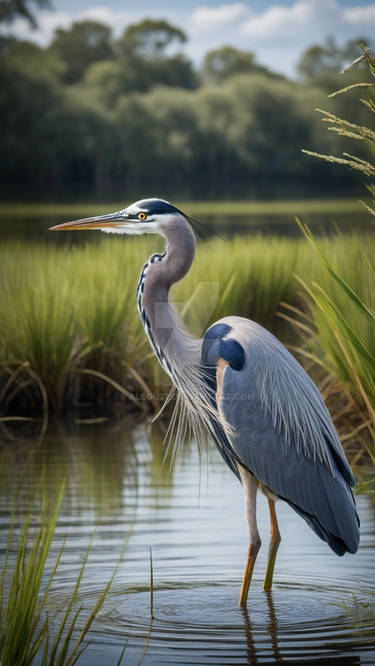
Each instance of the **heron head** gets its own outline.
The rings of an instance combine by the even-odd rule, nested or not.
[[[156,198],[150,198],[137,201],[126,208],[120,211],[100,216],[76,220],[51,227],[50,230],[82,230],[95,229],[110,233],[138,235],[148,233],[157,233],[165,235],[168,229],[175,226],[177,224],[186,223],[187,219],[181,211],[167,201]]]

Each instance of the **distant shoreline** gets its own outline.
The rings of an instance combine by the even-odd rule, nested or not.
[[[337,214],[342,213],[359,213],[365,211],[358,199],[350,198],[346,199],[332,198],[306,198],[308,199],[268,200],[182,201],[173,202],[189,215],[247,215],[251,216],[260,215],[301,215],[311,213]],[[33,202],[27,203],[0,203],[0,216],[7,215],[15,216],[52,215],[68,215],[72,213],[82,215],[88,215],[104,213],[113,210],[121,210],[126,204],[125,200],[121,202],[107,203],[37,203]]]

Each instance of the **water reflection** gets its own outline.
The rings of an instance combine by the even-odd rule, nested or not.
[[[278,509],[283,540],[278,555],[273,593],[265,594],[261,588],[267,557],[268,521],[266,501],[259,501],[259,516],[263,545],[258,557],[247,610],[238,608],[238,598],[247,549],[247,539],[241,487],[213,449],[201,464],[194,446],[182,453],[173,469],[162,465],[164,455],[162,431],[125,420],[110,427],[101,424],[73,427],[56,422],[43,439],[35,442],[14,440],[0,446],[0,533],[3,548],[8,524],[10,498],[18,487],[24,506],[43,482],[50,496],[54,496],[62,480],[66,478],[66,491],[57,527],[51,564],[65,536],[67,541],[59,573],[51,590],[53,608],[66,607],[86,548],[95,526],[97,531],[82,586],[80,599],[89,611],[112,573],[126,533],[132,527],[132,536],[109,598],[91,633],[92,641],[80,663],[89,666],[109,666],[116,663],[126,641],[126,664],[173,664],[247,664],[315,661],[321,663],[370,663],[374,657],[374,612],[375,596],[374,558],[375,532],[373,508],[365,495],[357,498],[362,524],[361,548],[357,555],[337,558],[289,507],[281,503]],[[154,556],[154,620],[150,626],[149,546]],[[342,608],[355,609],[354,592],[358,606],[355,614],[351,615]]]

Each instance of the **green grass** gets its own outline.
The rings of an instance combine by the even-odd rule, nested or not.
[[[367,244],[365,239],[354,238],[352,245],[345,250],[345,263],[340,258],[345,247],[336,245],[336,257],[327,257],[325,251],[314,239],[309,228],[299,224],[314,251],[320,257],[324,268],[317,281],[305,286],[313,305],[314,321],[316,328],[314,337],[326,354],[331,371],[346,387],[361,409],[362,422],[357,430],[366,426],[372,437],[372,446],[366,447],[375,464],[375,264],[373,248]],[[365,176],[375,176],[375,164],[372,158],[375,152],[375,139],[374,124],[375,106],[373,92],[374,82],[363,81],[331,93],[330,97],[345,94],[350,90],[359,89],[358,106],[365,105],[369,113],[369,126],[365,126],[334,115],[329,111],[317,109],[330,131],[351,140],[353,144],[351,151],[338,155],[320,154],[304,150],[309,155],[354,170]],[[349,69],[365,64],[371,77],[375,80],[375,60],[369,48],[360,42],[362,54],[350,65]],[[371,199],[361,202],[373,224],[375,216],[375,186],[371,183],[367,185]],[[369,149],[366,159],[358,151],[362,142]]]
[[[29,666],[35,662],[50,666],[67,666],[75,664],[87,646],[87,635],[107,596],[124,553],[127,541],[125,543],[111,577],[91,609],[87,611],[87,618],[81,622],[81,617],[84,606],[78,600],[80,588],[93,540],[89,544],[77,575],[76,583],[70,597],[65,606],[60,612],[50,612],[50,603],[49,594],[57,573],[64,548],[64,542],[60,549],[50,572],[48,574],[48,557],[53,539],[64,490],[62,485],[59,494],[53,506],[49,506],[44,492],[39,515],[31,508],[18,527],[15,504],[11,518],[6,548],[2,564],[0,588],[0,658],[2,666]],[[122,655],[117,663],[121,663]]]
[[[189,303],[186,319],[197,335],[202,335],[208,326],[217,319],[228,314],[235,314],[253,319],[274,330],[281,324],[276,314],[281,301],[296,302],[298,287],[293,275],[297,267],[302,244],[294,239],[268,238],[259,235],[250,237],[238,236],[227,242],[217,239],[212,240],[209,245],[203,244],[199,245],[196,259],[190,274],[175,289],[175,300]]]
[[[113,382],[120,384],[129,392],[156,392],[167,380],[153,358],[138,317],[135,300],[136,285],[143,262],[150,252],[160,246],[161,240],[106,238],[96,244],[70,249],[23,243],[4,243],[0,251],[0,286],[1,290],[0,317],[5,324],[0,333],[0,358],[3,370],[3,382],[0,397],[6,408],[16,398],[28,399],[33,403],[48,403],[48,409],[55,411],[84,397],[93,401],[107,398],[115,389]],[[231,312],[251,317],[272,328],[276,322],[276,311],[280,300],[294,301],[298,285],[293,278],[299,246],[295,241],[269,240],[258,237],[248,240],[235,239],[228,243],[216,238],[210,246],[200,244],[193,270],[174,290],[174,298],[186,315],[187,324],[199,335],[217,318]],[[138,401],[138,407],[145,407],[145,401]]]
[[[135,300],[135,293],[138,276],[146,257],[163,245],[158,238],[129,239],[108,237],[86,245],[70,248],[7,241],[0,247],[0,320],[4,323],[0,331],[0,409],[3,417],[14,414],[21,408],[32,414],[42,410],[60,412],[83,401],[97,404],[117,395],[123,399],[126,407],[147,409],[147,401],[138,399],[138,393],[154,393],[168,389],[168,380],[154,359],[138,317]],[[285,341],[285,322],[277,315],[281,302],[300,306],[303,289],[295,277],[295,272],[306,282],[325,280],[328,273],[316,252],[303,240],[269,238],[258,235],[223,241],[217,238],[198,247],[196,260],[189,275],[173,289],[173,296],[189,327],[199,336],[215,320],[228,314],[241,315],[255,320],[274,331]],[[373,260],[375,245],[375,236],[343,236],[322,241],[322,246],[338,271],[352,280],[353,288],[369,303],[373,302]],[[320,341],[332,369],[349,390],[356,390],[351,376],[339,369],[341,354],[333,342],[328,345],[331,334],[320,318],[319,308],[314,308],[314,315],[320,334]],[[357,334],[375,353],[368,322],[358,319]],[[322,285],[333,299],[341,298],[339,286],[328,278]],[[365,244],[367,259],[360,259]],[[157,398],[149,406],[157,409]],[[352,306],[342,301],[343,310]]]
[[[308,294],[312,310],[315,328],[313,334],[317,355],[323,350],[325,363],[333,376],[337,378],[357,402],[363,414],[362,424],[366,426],[371,435],[372,445],[367,446],[371,459],[375,462],[375,283],[375,260],[373,252],[359,237],[352,238],[350,246],[346,247],[342,238],[337,240],[328,260],[324,245],[316,242],[308,227],[302,227],[310,245],[321,262],[322,268],[317,281],[302,282]]]

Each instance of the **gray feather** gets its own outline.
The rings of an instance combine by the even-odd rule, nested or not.
[[[244,348],[246,360],[242,369],[237,371],[228,366],[224,372],[220,410],[225,421],[233,428],[227,435],[235,453],[246,467],[264,484],[281,498],[286,500],[301,514],[320,537],[325,539],[338,554],[357,551],[359,538],[358,520],[350,486],[355,482],[331,419],[318,390],[302,368],[277,339],[260,326],[251,321],[235,317],[230,317],[220,320],[230,325],[231,330],[226,337],[236,339]]]
[[[146,229],[163,234],[167,241],[166,253],[153,255],[144,266],[137,289],[137,302],[143,325],[157,357],[177,388],[178,398],[170,426],[170,437],[175,430],[175,448],[189,430],[198,441],[204,442],[208,433],[212,434],[225,460],[234,471],[239,463],[247,468],[274,493],[288,502],[300,513],[321,538],[325,539],[337,554],[357,550],[359,537],[357,517],[351,489],[354,479],[331,419],[318,390],[303,369],[275,337],[256,323],[237,317],[230,317],[220,320],[226,325],[215,329],[222,344],[215,344],[215,330],[212,336],[207,332],[203,341],[195,338],[188,333],[168,299],[170,287],[186,275],[194,258],[195,238],[186,218],[176,209],[165,202],[152,201],[154,216],[140,228],[142,234]],[[220,353],[229,363],[224,372],[221,404],[215,405],[215,370]],[[139,225],[132,227],[138,234]],[[131,206],[126,212],[134,213]]]

